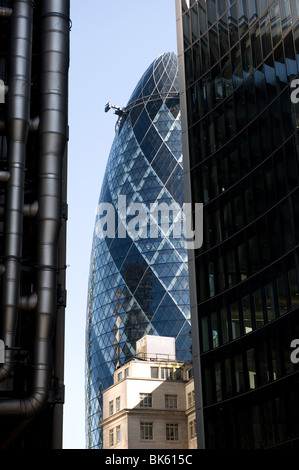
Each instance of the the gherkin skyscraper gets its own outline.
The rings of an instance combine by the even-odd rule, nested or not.
[[[190,314],[187,257],[187,251],[182,237],[154,237],[133,238],[127,233],[126,238],[119,237],[117,231],[121,228],[116,224],[116,237],[100,238],[97,230],[99,218],[97,214],[91,254],[87,315],[86,342],[86,390],[87,448],[102,448],[102,435],[100,423],[102,418],[102,391],[112,385],[114,369],[135,355],[135,341],[148,334],[175,337],[177,358],[181,360],[191,360]],[[165,53],[157,58],[148,68],[138,83],[126,107],[115,111],[119,118],[98,203],[109,203],[118,212],[119,196],[125,197],[127,206],[140,202],[148,207],[154,203],[183,206],[183,171],[177,58],[174,53]]]

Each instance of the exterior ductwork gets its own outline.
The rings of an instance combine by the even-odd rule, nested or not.
[[[38,116],[30,120],[29,127],[29,131],[32,132],[36,131],[38,130],[39,122],[39,118]],[[5,123],[4,121],[0,121],[0,131],[4,131],[6,128]],[[6,87],[7,92],[8,94],[8,87]]]
[[[32,50],[33,11],[32,2],[28,0],[15,1],[11,17],[11,44],[9,90],[8,96],[7,111],[8,116],[7,120],[8,158],[8,171],[10,175],[7,184],[7,195],[4,236],[4,260],[5,271],[2,277],[1,290],[1,300],[0,307],[2,324],[0,329],[6,348],[5,364],[0,366],[0,381],[6,379],[12,370],[14,358],[13,348],[15,344],[15,337],[19,310],[20,288],[20,276],[22,252],[23,214],[26,148],[30,119],[31,62]]]
[[[0,400],[0,416],[20,416],[26,418],[33,417],[42,410],[47,403],[51,386],[52,349],[51,345],[56,321],[57,309],[58,246],[61,233],[63,197],[62,190],[63,162],[68,136],[68,79],[69,57],[69,1],[53,0],[42,0],[41,5],[40,29],[41,33],[40,112],[38,121],[39,151],[39,182],[37,211],[30,214],[36,217],[37,226],[36,265],[36,279],[35,294],[29,299],[20,301],[20,294],[14,287],[13,296],[13,309],[7,299],[4,306],[16,319],[19,306],[34,310],[35,322],[35,329],[33,359],[33,375],[30,395],[24,398]],[[14,282],[19,274],[21,252],[17,251],[8,257],[5,264],[6,271],[4,275],[8,280],[12,277],[6,273],[10,262],[15,268],[13,273]],[[13,328],[8,320],[12,315],[8,314],[5,341],[13,342]],[[24,8],[28,18],[32,3],[27,1],[15,2],[17,7]],[[30,121],[26,113],[21,134],[24,139],[29,129]],[[16,129],[12,129],[12,136],[21,126],[16,124]],[[21,218],[24,208],[20,204],[19,213]],[[10,182],[14,175],[12,167]],[[13,362],[9,360],[10,371]],[[16,13],[13,8],[12,20]],[[19,237],[21,229],[17,230]],[[29,212],[25,209],[25,214]]]
[[[36,201],[31,204],[25,204],[24,206],[23,213],[24,217],[34,217],[37,215],[38,211],[38,201]]]
[[[19,308],[23,310],[27,310],[30,311],[35,309],[37,305],[37,294],[35,293],[33,293],[29,296],[24,296],[20,298]]]
[[[23,216],[26,217],[31,217],[31,218],[36,216],[38,211],[38,201],[34,201],[33,203],[29,204],[24,204],[23,209]],[[1,181],[1,177],[2,175],[0,173],[0,182],[3,181],[8,181],[9,177],[9,173],[5,174],[7,175],[3,174],[3,178]],[[0,217],[3,217],[5,214],[5,208],[4,206],[0,206]],[[4,173],[6,172],[1,172]]]

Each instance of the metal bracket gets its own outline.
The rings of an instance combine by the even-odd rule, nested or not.
[[[52,389],[50,392],[49,398],[49,402],[55,404],[55,403],[59,403],[64,404],[65,402],[65,385],[56,377],[54,377],[54,381]]]

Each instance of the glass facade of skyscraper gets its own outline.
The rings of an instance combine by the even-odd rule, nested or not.
[[[194,202],[204,202],[204,240],[202,248],[194,252],[195,289],[190,292],[194,323],[198,328],[194,335],[193,346],[196,351],[198,420],[203,425],[200,445],[209,448],[244,448],[299,447],[299,403],[298,394],[299,378],[298,365],[291,360],[291,341],[299,336],[299,134],[299,106],[292,96],[299,70],[299,0],[176,0],[177,8],[181,94],[184,166],[188,171],[186,190]],[[200,412],[200,394],[204,412]]]
[[[116,226],[115,238],[101,238],[98,231],[101,214],[99,210],[96,220],[91,256],[87,314],[86,346],[87,350],[86,398],[87,412],[87,448],[98,448],[102,446],[102,432],[100,424],[102,417],[102,392],[113,383],[113,371],[135,354],[135,342],[146,334],[175,337],[177,359],[182,360],[191,360],[190,315],[187,252],[183,239],[163,236],[154,238],[145,237],[133,239],[128,232],[125,239],[119,236],[124,226]],[[155,203],[165,203],[169,207],[175,201],[181,208],[184,201],[181,129],[178,82],[177,56],[173,53],[166,53],[157,58],[146,71],[137,85],[126,107],[120,111],[115,137],[109,157],[100,195],[99,202],[112,204],[115,214],[119,213],[119,196],[125,196],[127,207],[140,202],[148,208]]]

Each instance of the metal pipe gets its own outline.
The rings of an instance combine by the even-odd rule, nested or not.
[[[6,205],[4,229],[4,255],[3,259],[5,270],[1,280],[1,301],[0,305],[1,317],[1,338],[9,348],[14,347],[19,310],[21,258],[22,254],[23,212],[26,148],[30,117],[31,66],[32,48],[33,13],[32,2],[28,0],[15,0],[11,18],[11,43],[9,87],[7,108],[8,171],[10,175],[6,189]],[[12,349],[7,349],[6,353],[5,364],[0,366],[0,381],[6,379],[12,371],[14,358]]]
[[[36,117],[31,119],[30,118],[29,126],[29,130],[30,132],[34,132],[38,130],[39,124],[39,116]],[[5,131],[6,130],[6,126],[5,121],[1,120],[0,121],[0,129],[1,131]]]
[[[24,204],[23,209],[23,216],[26,217],[36,217],[36,216],[38,209],[38,201],[34,201],[29,204]],[[4,206],[0,206],[0,218],[4,216],[5,212],[5,208]],[[5,173],[7,172],[2,171],[4,172],[0,172],[0,182],[5,181],[6,177],[8,181],[9,175],[9,174],[7,171],[8,175],[8,176],[3,177],[3,180],[1,180],[1,173]]]
[[[39,124],[39,116],[35,116],[37,117],[33,118],[30,120],[29,129],[30,132],[34,132],[38,130]]]
[[[36,308],[38,299],[36,293],[33,293],[28,296],[24,296],[20,297],[19,308],[22,310],[32,311]]]
[[[38,212],[38,201],[34,201],[33,203],[29,204],[24,204],[23,213],[24,217],[32,218],[36,217],[36,216]]]
[[[40,143],[39,195],[38,200],[39,208],[37,218],[38,227],[37,260],[37,282],[36,289],[38,300],[35,311],[36,315],[36,326],[33,359],[33,372],[32,391],[30,396],[23,399],[0,400],[0,415],[11,415],[27,417],[35,416],[47,403],[51,386],[51,357],[52,353],[51,343],[55,326],[57,309],[57,278],[58,246],[62,220],[62,167],[67,138],[68,84],[69,52],[69,0],[43,0],[41,15],[41,105],[39,133]]]

